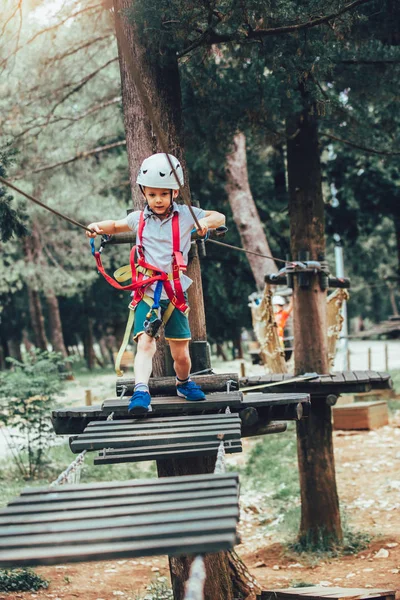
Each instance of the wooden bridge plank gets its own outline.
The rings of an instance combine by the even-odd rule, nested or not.
[[[134,541],[157,540],[173,537],[206,534],[229,534],[236,530],[237,518],[220,518],[216,520],[207,518],[203,521],[172,523],[160,523],[155,526],[111,527],[107,529],[95,530],[85,530],[52,534],[33,534],[29,536],[9,536],[0,538],[0,551],[10,549],[21,548],[25,549],[64,545],[80,545],[83,549],[85,545],[104,543],[118,544],[122,542]]]
[[[209,481],[216,482],[217,480],[234,481],[238,485],[238,474],[234,472],[225,472],[227,473],[211,474],[185,475],[184,476],[154,479],[134,479],[122,481],[116,481],[96,482],[76,484],[66,484],[56,488],[57,494],[69,493],[72,491],[76,491],[80,493],[86,490],[97,490],[104,495],[108,490],[112,490],[116,488],[129,488],[131,492],[136,494],[140,492],[140,488],[156,487],[160,491],[166,486],[174,488],[178,485],[185,483],[195,484]],[[54,494],[55,489],[48,486],[39,486],[37,487],[29,487],[25,488],[21,491],[21,495],[26,495],[42,493]]]
[[[117,419],[110,421],[90,421],[87,426],[87,428],[98,428],[105,429],[116,426],[122,426],[135,425],[139,423],[146,424],[150,426],[160,424],[172,422],[172,421],[177,424],[184,423],[191,423],[195,424],[199,422],[203,422],[212,423],[216,421],[221,422],[237,418],[237,413],[227,414],[226,413],[208,414],[204,415],[198,414],[171,416],[172,415],[164,416],[152,417],[151,413],[144,418],[126,419]]]
[[[210,431],[186,433],[182,433],[174,435],[169,433],[162,435],[142,436],[133,436],[126,438],[122,436],[118,437],[96,438],[88,440],[82,440],[78,439],[71,441],[70,446],[72,452],[79,453],[84,450],[99,450],[105,447],[117,448],[129,446],[134,447],[143,446],[147,444],[160,445],[167,443],[176,443],[180,441],[192,441],[193,445],[198,441],[212,441],[219,438],[221,432],[220,428],[216,431]],[[240,430],[236,429],[222,431],[225,440],[232,440],[240,437]]]
[[[274,394],[270,393],[266,394],[262,390],[253,392],[250,391],[245,393],[242,404],[242,407],[253,406],[256,408],[260,406],[267,406],[282,405],[297,404],[300,402],[310,402],[310,395],[307,393],[284,393]]]
[[[56,523],[41,523],[27,524],[15,526],[0,526],[0,536],[27,536],[35,534],[54,534],[66,532],[74,532],[83,530],[102,529],[107,529],[113,527],[153,526],[159,524],[163,524],[167,516],[163,513],[151,513],[149,514],[133,515],[109,518],[110,517],[97,518],[91,521],[87,519],[80,521],[68,521]],[[179,511],[168,513],[167,518],[169,523],[180,523],[183,521],[193,522],[207,519],[234,518],[238,519],[239,515],[239,507],[237,504],[230,506],[219,506],[215,508],[204,508],[196,510],[191,510],[183,512]]]
[[[81,549],[74,546],[51,547],[45,548],[20,549],[9,551],[0,552],[0,568],[23,566],[50,565],[77,562],[106,560],[120,558],[129,558],[167,554],[172,555],[208,553],[231,549],[236,541],[236,533],[231,534],[182,537],[173,538],[166,540],[155,540],[134,543],[128,542],[116,544],[94,544],[85,546]]]
[[[225,408],[227,406],[235,407],[240,406],[242,399],[242,392],[234,392],[224,393],[220,392],[207,395],[205,400],[198,402],[191,402],[177,396],[165,397],[157,397],[152,400],[153,413],[157,413],[158,411],[167,412],[175,411],[196,412],[211,409]],[[127,413],[128,402],[128,398],[111,398],[104,401],[102,407],[104,413],[108,413],[115,412],[124,414]]]
[[[70,521],[80,521],[93,520],[97,521],[98,518],[104,518],[105,514],[105,508],[90,508],[86,509],[53,512],[49,512],[33,514],[14,514],[4,513],[1,519],[1,526],[12,526],[39,523],[52,523]],[[219,508],[222,502],[225,507],[236,507],[239,500],[230,493],[223,497],[211,497],[207,500],[206,504],[208,508]],[[125,516],[131,516],[132,512],[132,504],[124,504],[120,506],[113,506],[107,507],[106,515],[110,518]],[[204,499],[200,498],[179,501],[179,510],[183,512],[199,508],[204,508],[205,504]],[[162,504],[162,509],[163,513],[174,513],[177,509],[177,501],[170,501]],[[142,514],[152,514],[154,511],[154,505],[142,505],[140,508]]]
[[[114,449],[112,448],[106,448],[101,450],[100,454],[105,452],[108,454],[121,454],[134,452],[137,453],[146,453],[149,451],[156,451],[161,453],[166,450],[193,449],[193,445],[189,443],[178,443],[176,444],[167,444],[163,446],[156,446],[154,447],[148,446],[141,448],[134,448],[130,447]],[[220,444],[220,440],[216,441],[208,442],[200,442],[196,444],[196,448],[215,448],[218,450]],[[236,440],[224,441],[225,452],[229,452],[230,447],[241,445],[241,440]]]
[[[99,497],[99,490],[87,490],[58,493],[58,487],[53,489],[52,493],[46,494],[41,493],[29,495],[22,495],[12,500],[8,503],[7,507],[0,510],[9,513],[9,507],[18,506],[26,506],[28,511],[34,504],[42,504],[42,510],[46,510],[46,506],[51,505],[57,505],[53,510],[61,510],[58,503],[62,503],[74,501],[78,504],[82,501],[87,500],[92,500],[96,503],[118,498],[136,498],[139,502],[142,497],[149,497],[153,496],[157,498],[161,501],[170,495],[175,493],[178,488],[180,493],[198,494],[205,490],[218,493],[222,490],[237,489],[237,482],[233,480],[221,480],[215,481],[209,480],[205,480],[194,485],[189,482],[177,485],[173,484],[161,487],[154,485],[149,485],[148,487],[130,490],[126,488],[119,488],[108,490]]]
[[[219,444],[213,447],[197,448],[188,447],[190,448],[169,449],[165,450],[161,453],[157,450],[153,450],[141,453],[125,452],[123,454],[111,453],[106,452],[104,455],[100,455],[94,459],[94,465],[107,464],[115,464],[163,459],[184,458],[194,456],[217,456]],[[242,445],[239,441],[237,444],[233,443],[232,445],[225,448],[226,453],[236,453],[242,451]]]
[[[150,423],[138,424],[131,426],[118,426],[98,429],[96,428],[86,429],[83,433],[79,435],[79,440],[87,439],[88,440],[101,437],[107,438],[115,437],[141,436],[145,437],[154,435],[157,436],[169,434],[173,436],[191,432],[195,433],[204,431],[205,427],[208,432],[222,432],[227,429],[232,430],[238,429],[240,434],[241,421],[237,414],[234,419],[231,419],[224,422],[214,421],[211,424],[206,421],[194,424],[179,424],[178,426],[172,422],[165,424],[158,424],[158,427],[153,427]]]

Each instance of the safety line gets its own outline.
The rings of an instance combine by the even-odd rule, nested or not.
[[[58,211],[50,207],[31,195],[25,192],[8,181],[0,176],[0,182],[22,195],[28,199],[51,212],[56,215],[72,224],[92,233],[92,230],[80,223],[69,217],[64,215]]]
[[[206,242],[211,242],[215,244],[223,246],[240,251],[244,252],[248,254],[252,254],[263,258],[272,259],[275,261],[280,262],[287,264],[293,262],[282,259],[277,258],[273,256],[270,256],[259,253],[241,248],[240,247],[225,243],[212,239],[208,238]]]

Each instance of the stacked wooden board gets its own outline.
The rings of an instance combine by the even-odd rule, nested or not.
[[[358,402],[341,405],[333,408],[333,425],[334,429],[351,430],[370,430],[378,428],[388,424],[389,420],[387,402],[385,401],[372,401],[370,402]]]
[[[95,464],[130,462],[171,458],[179,458],[202,455],[207,456],[216,455],[222,439],[227,453],[238,452],[242,451],[241,436],[241,422],[238,414],[211,414],[174,417],[164,417],[148,419],[130,419],[114,421],[90,422],[83,433],[70,439],[70,447],[73,452],[78,453],[84,450],[103,450],[95,460]]]
[[[263,591],[261,595],[257,596],[257,600],[322,600],[326,599],[339,600],[382,600],[384,597],[387,600],[394,600],[396,592],[392,590],[377,588],[379,589],[345,588],[322,586],[317,585],[307,587],[278,589],[267,591]]]
[[[0,568],[34,565],[43,565],[166,554],[171,555],[216,552],[232,548],[237,542],[236,528],[239,514],[238,499],[238,476],[234,473],[225,473],[117,482],[112,482],[25,489],[19,496],[0,511]]]

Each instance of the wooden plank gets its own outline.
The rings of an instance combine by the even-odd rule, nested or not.
[[[225,472],[227,473],[211,474],[185,475],[184,476],[154,479],[134,479],[122,481],[116,481],[96,482],[76,484],[65,484],[56,488],[57,494],[69,493],[73,491],[81,492],[87,490],[95,490],[104,495],[108,490],[112,490],[116,488],[130,488],[132,493],[137,493],[141,491],[137,488],[143,488],[156,486],[161,491],[164,486],[173,486],[180,485],[184,483],[192,483],[194,484],[212,480],[214,482],[218,480],[235,481],[238,485],[238,474],[234,472]],[[53,494],[56,490],[48,486],[40,486],[36,487],[29,487],[25,488],[21,491],[21,495],[26,495],[42,493],[44,494],[48,493]]]
[[[194,382],[201,386],[202,390],[207,394],[215,392],[226,392],[226,382],[229,380],[234,380],[237,390],[239,386],[239,378],[238,373],[227,373],[225,374],[218,374],[196,375],[191,377]],[[176,394],[176,377],[165,377],[155,378],[151,377],[149,381],[149,386],[150,392],[153,397],[159,396],[168,396]],[[124,396],[132,396],[134,389],[134,379],[130,377],[117,378],[116,387],[117,396],[120,396],[123,386],[127,386]]]
[[[154,450],[148,450],[145,452],[135,453],[133,452],[120,454],[107,452],[103,455],[100,455],[94,459],[94,465],[107,464],[118,464],[123,463],[145,461],[165,459],[185,458],[189,458],[193,456],[217,456],[219,444],[213,447],[197,448],[189,447],[191,448],[168,449],[161,452]],[[234,444],[224,449],[228,453],[236,453],[242,451],[242,444],[240,443]]]
[[[240,406],[242,399],[242,393],[237,391],[228,393],[216,393],[207,395],[205,400],[197,402],[191,402],[177,396],[165,397],[157,397],[152,400],[153,413],[162,412],[201,412],[205,410],[225,408],[228,406],[236,407]],[[128,398],[113,398],[107,399],[103,402],[102,409],[105,414],[115,412],[123,414],[127,414]]]
[[[187,448],[189,449],[193,449],[193,445],[189,443],[180,443],[176,444],[172,444],[163,446],[136,448],[129,447],[116,449],[108,448],[103,449],[100,453],[100,455],[105,452],[108,454],[120,454],[136,452],[139,453],[145,453],[149,451],[154,451],[161,452],[164,450],[175,450]],[[220,444],[220,441],[216,442],[200,442],[196,444],[196,448],[219,448]],[[241,446],[241,440],[232,440],[230,441],[224,441],[225,452],[230,452],[232,447],[237,446]]]
[[[97,518],[93,520],[73,521],[68,521],[56,523],[41,523],[27,524],[16,526],[0,526],[0,536],[26,536],[36,534],[45,534],[80,531],[83,529],[87,530],[96,529],[107,529],[113,527],[153,526],[159,524],[163,524],[167,516],[163,513],[153,513],[147,514],[133,515],[110,518],[109,517]],[[234,518],[239,519],[239,507],[236,502],[236,505],[228,506],[219,506],[211,509],[208,507],[196,510],[183,511],[176,511],[167,515],[168,522],[173,523],[201,521],[205,519]]]
[[[345,383],[345,379],[343,373],[341,372],[335,372],[331,374],[331,380],[333,384],[339,384]]]
[[[95,530],[85,530],[52,534],[33,534],[29,536],[9,536],[0,538],[0,552],[9,549],[21,548],[25,549],[65,545],[78,545],[82,547],[89,544],[110,543],[116,544],[129,541],[159,540],[174,537],[205,534],[222,534],[235,532],[237,519],[233,518],[220,518],[216,520],[208,519],[203,521],[172,523],[160,523],[155,526],[111,527],[107,529]]]
[[[133,488],[129,489],[122,487],[108,490],[99,497],[99,490],[68,491],[63,493],[59,493],[58,488],[52,488],[52,493],[42,493],[27,495],[22,495],[10,501],[7,507],[22,505],[30,507],[38,503],[44,506],[54,504],[75,501],[78,503],[83,500],[89,500],[93,499],[96,502],[106,501],[117,498],[128,498],[133,497],[139,499],[144,496],[148,497],[153,495],[158,497],[161,500],[172,493],[176,493],[177,489],[182,493],[188,493],[195,494],[200,493],[205,490],[219,493],[223,490],[238,488],[236,480],[220,480],[214,481],[209,479],[195,484],[188,482],[180,484],[172,484],[162,487],[155,485],[150,485],[146,487],[137,489]],[[9,513],[8,507],[0,510]],[[151,483],[155,480],[149,480]]]
[[[217,421],[218,422],[222,422],[237,417],[236,413],[229,414],[223,413],[200,415],[199,414],[171,416],[171,415],[153,417],[150,412],[145,418],[115,419],[111,421],[90,421],[87,426],[88,429],[93,427],[105,429],[109,427],[131,425],[138,423],[153,425],[151,424],[174,422],[178,424],[187,422],[194,423],[206,421],[210,423]]]
[[[252,392],[248,391],[244,396],[241,408],[244,408],[248,406],[253,406],[255,407],[264,406],[285,405],[296,404],[300,402],[310,402],[310,395],[307,393],[282,393],[276,394],[270,393],[266,394],[261,391],[259,392]]]
[[[53,523],[71,521],[80,521],[93,520],[97,521],[98,518],[104,518],[105,514],[104,508],[90,508],[85,509],[55,512],[50,512],[33,514],[11,514],[5,513],[1,520],[1,526],[33,524],[36,523]],[[183,512],[200,508],[204,508],[205,504],[210,508],[216,508],[220,507],[222,502],[225,507],[236,507],[238,502],[237,496],[233,498],[232,493],[223,498],[212,497],[208,499],[206,504],[202,498],[197,498],[179,501],[179,510]],[[123,516],[131,516],[133,507],[129,504],[125,505],[108,507],[106,513],[107,517],[111,518]],[[162,509],[163,513],[173,513],[177,511],[177,501],[162,503]],[[154,514],[154,505],[142,505],[140,508],[142,514]]]
[[[359,383],[369,383],[371,380],[370,376],[364,371],[353,371],[353,372]]]
[[[80,548],[76,546],[69,546],[42,548],[22,549],[0,552],[0,568],[13,568],[23,566],[29,566],[63,564],[73,562],[95,561],[122,558],[130,558],[165,554],[172,555],[207,553],[217,552],[231,549],[236,541],[236,534],[226,534],[222,535],[213,535],[171,538],[167,540],[152,540],[144,542],[127,542],[116,544],[93,544]]]
[[[169,442],[176,443],[180,441],[192,441],[193,445],[198,441],[212,441],[218,439],[221,433],[221,429],[219,428],[215,431],[209,431],[186,433],[182,433],[174,434],[168,433],[161,435],[153,435],[150,437],[143,436],[119,437],[96,438],[88,440],[77,439],[72,441],[70,445],[72,452],[79,453],[84,450],[99,450],[105,447],[120,448],[128,446],[135,447],[142,446],[148,443],[155,445],[161,445]],[[237,429],[223,430],[223,435],[225,440],[232,440],[240,437],[240,430]]]
[[[343,371],[342,373],[347,384],[352,383],[358,383],[358,380],[353,371]]]
[[[89,439],[101,436],[108,437],[112,435],[124,436],[135,435],[159,435],[170,432],[172,435],[182,432],[200,431],[206,427],[208,431],[219,431],[223,432],[226,429],[240,429],[240,419],[237,414],[227,420],[193,422],[175,423],[173,418],[168,422],[153,424],[148,422],[136,423],[133,425],[120,425],[116,424],[105,428],[99,427],[86,428],[84,432],[79,435],[79,439]]]
[[[395,595],[396,591],[381,589],[345,588],[339,588],[316,586],[301,588],[290,588],[267,591],[263,591],[261,595],[261,600],[292,600],[301,598],[313,600],[317,598],[335,598],[339,600],[343,598],[358,600],[365,599],[370,599],[385,596],[391,597]]]

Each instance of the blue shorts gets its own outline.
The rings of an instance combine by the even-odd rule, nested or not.
[[[191,333],[189,325],[188,317],[179,310],[175,308],[172,313],[165,326],[165,336],[166,340],[191,340]],[[139,335],[144,332],[144,322],[151,307],[143,300],[141,300],[135,309],[135,316],[133,332],[133,338],[136,342]],[[161,312],[162,316],[171,302],[168,300],[160,300]]]

